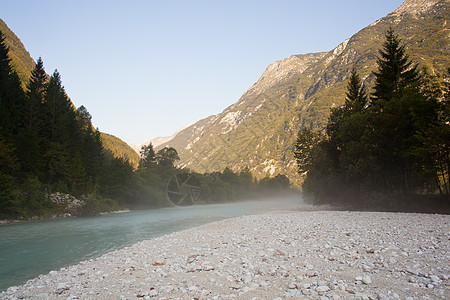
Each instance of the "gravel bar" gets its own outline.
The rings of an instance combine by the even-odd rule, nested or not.
[[[42,275],[21,286],[12,287],[0,294],[1,299],[235,299],[449,299],[450,249],[450,216],[444,215],[316,210],[297,208],[267,211],[261,214],[232,218],[141,242],[94,259]]]

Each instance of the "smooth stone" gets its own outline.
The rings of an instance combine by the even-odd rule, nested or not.
[[[371,284],[372,282],[372,278],[371,280],[370,276],[366,275],[364,276],[363,276],[362,280],[364,284]]]
[[[316,289],[317,292],[326,292],[330,290],[328,286],[318,286]]]

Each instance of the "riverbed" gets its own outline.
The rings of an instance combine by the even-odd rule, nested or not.
[[[306,209],[302,207],[291,207],[287,209],[269,210],[262,214],[248,215],[219,221],[143,241],[133,245],[72,266],[58,269],[29,281],[24,286],[12,287],[0,294],[1,299],[205,299],[450,299],[449,263],[450,257],[450,216],[444,215],[371,212],[355,212]]]
[[[299,198],[280,199],[253,201],[244,201],[232,203],[163,208],[153,210],[137,211],[87,218],[66,219],[50,221],[35,222],[4,225],[0,226],[0,291],[4,290],[10,286],[21,284],[41,274],[90,259],[98,257],[108,252],[123,248],[144,240],[227,218],[256,213],[261,210],[302,202]]]

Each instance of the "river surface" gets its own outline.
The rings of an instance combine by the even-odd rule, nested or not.
[[[11,286],[23,284],[28,280],[53,270],[57,270],[65,266],[76,264],[82,261],[98,257],[105,253],[125,247],[144,240],[227,218],[256,213],[261,210],[280,207],[295,203],[300,203],[301,199],[279,199],[270,201],[266,200],[239,202],[223,204],[214,204],[164,208],[152,210],[138,211],[87,218],[79,218],[4,225],[0,226],[0,292]]]

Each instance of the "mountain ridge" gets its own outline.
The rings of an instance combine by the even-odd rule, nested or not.
[[[0,30],[5,37],[6,44],[10,50],[9,53],[12,63],[24,87],[28,81],[30,77],[31,72],[34,67],[35,63],[31,56],[21,41],[2,19],[0,19]]]
[[[404,41],[408,52],[413,60],[427,66],[434,72],[443,72],[449,64],[448,25],[449,0],[406,0],[402,5],[391,13],[362,29],[330,51],[308,54],[293,55],[269,65],[257,81],[234,103],[220,113],[200,120],[179,133],[172,140],[158,147],[172,146],[180,153],[180,167],[185,167],[201,172],[220,171],[229,166],[236,172],[248,166],[257,177],[272,176],[283,173],[289,176],[291,180],[299,184],[301,180],[296,173],[296,164],[292,154],[297,134],[305,125],[318,130],[325,124],[331,107],[340,105],[344,102],[346,81],[353,67],[357,69],[366,86],[371,87],[373,79],[372,71],[376,70],[378,50],[384,39],[386,31],[392,27]]]

